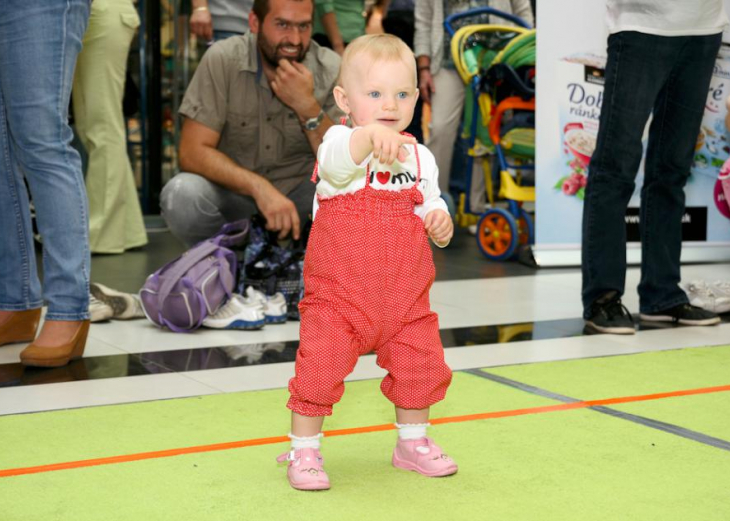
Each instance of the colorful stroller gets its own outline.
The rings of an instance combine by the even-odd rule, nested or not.
[[[534,241],[534,223],[532,217],[522,207],[522,202],[535,200],[535,186],[522,186],[523,171],[534,171],[535,143],[534,119],[535,107],[535,33],[521,18],[490,8],[481,8],[450,16],[443,22],[451,37],[451,49],[457,71],[468,86],[464,114],[464,136],[470,141],[466,172],[467,183],[466,192],[460,196],[456,219],[457,225],[466,226],[477,222],[477,244],[486,257],[495,260],[507,260],[515,254],[519,245],[531,245]],[[491,208],[480,214],[471,214],[470,198],[472,165],[475,158],[482,161],[488,198]],[[454,31],[454,23],[461,19],[485,14],[514,22],[518,27],[493,24],[467,25]],[[498,198],[508,201],[508,210],[494,207],[494,179],[488,156],[496,156],[500,168]]]

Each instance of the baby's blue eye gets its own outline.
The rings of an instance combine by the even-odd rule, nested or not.
[[[372,91],[374,92],[370,92],[369,95],[370,97],[376,99],[380,97],[380,92],[376,91]]]
[[[406,92],[399,92],[397,95],[399,99],[407,99],[408,97],[408,93]]]

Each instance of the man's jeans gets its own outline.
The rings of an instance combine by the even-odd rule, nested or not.
[[[225,223],[253,216],[259,211],[252,197],[237,194],[196,174],[181,172],[172,178],[163,188],[161,195],[162,214],[173,235],[183,242],[186,246],[190,246],[215,235]],[[312,211],[316,185],[307,177],[286,196],[295,204],[300,220],[302,227]]]
[[[75,65],[89,16],[89,0],[6,0],[0,10],[0,310],[24,310],[42,307],[44,297],[48,304],[47,320],[80,320],[88,318],[88,302],[90,259],[88,240],[87,202],[79,155],[70,145],[72,133],[67,123],[69,99]],[[36,210],[38,226],[43,240],[43,295],[37,273],[28,198],[23,178],[28,182]]]
[[[604,97],[596,148],[590,164],[583,216],[582,260],[584,317],[588,318],[591,304],[610,290],[624,294],[626,266],[626,242],[625,213],[635,187],[635,179],[642,155],[642,134],[649,116],[653,112],[645,168],[645,177],[641,194],[640,231],[642,246],[641,280],[638,289],[641,313],[652,313],[688,302],[680,287],[681,221],[685,206],[684,186],[688,177],[715,61],[721,41],[721,35],[665,37],[633,32],[620,32],[609,37]]]

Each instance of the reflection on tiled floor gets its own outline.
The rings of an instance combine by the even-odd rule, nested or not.
[[[123,354],[117,355],[84,358],[70,362],[67,366],[56,368],[46,368],[24,367],[20,363],[4,364],[0,365],[0,388],[14,386],[35,385],[76,381],[165,373],[173,371],[144,356]]]
[[[7,387],[137,376],[175,372],[183,373],[207,370],[294,362],[299,341],[286,341],[158,351],[134,354],[91,356],[71,362],[67,367],[50,369],[34,368],[25,368],[19,363],[0,364],[0,388]],[[566,338],[597,334],[584,326],[582,318],[446,329],[440,331],[442,342],[445,349],[464,347]],[[685,330],[687,326],[653,323],[647,324],[637,321],[637,331],[653,331],[663,329]],[[723,322],[730,323],[730,315],[724,315]]]

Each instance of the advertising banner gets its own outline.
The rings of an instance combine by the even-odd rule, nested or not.
[[[583,201],[591,156],[595,148],[603,96],[607,33],[605,22],[605,0],[552,0],[538,4],[537,76],[536,239],[534,254],[538,265],[579,265]],[[730,46],[724,44],[718,56],[708,96],[705,114],[696,145],[694,162],[686,188],[686,210],[683,220],[683,261],[730,260],[730,210],[718,175],[723,164],[730,156],[730,132],[725,128],[726,100],[730,95]],[[640,190],[643,183],[643,159],[636,176],[636,187],[626,214],[628,245],[627,257],[630,263],[640,262],[639,223]],[[648,122],[644,134],[643,143],[646,150]]]

